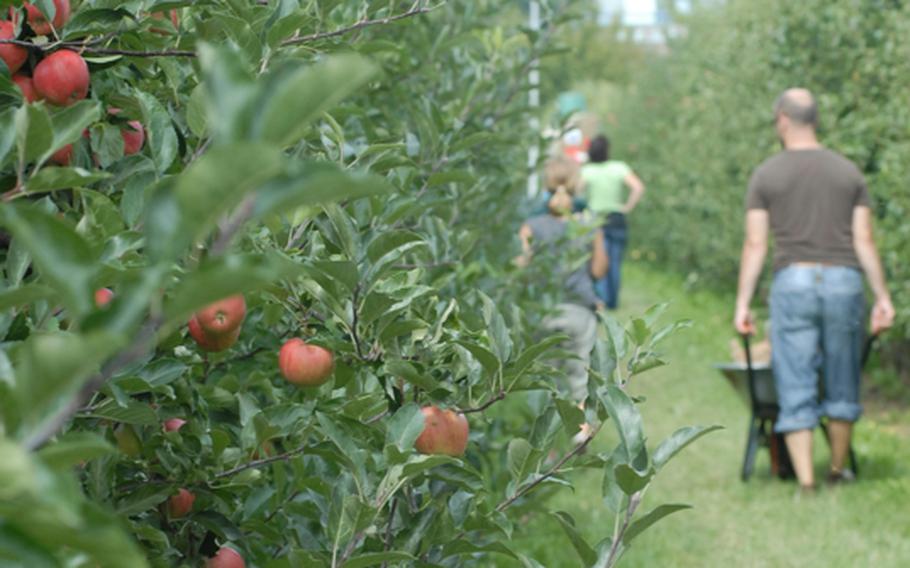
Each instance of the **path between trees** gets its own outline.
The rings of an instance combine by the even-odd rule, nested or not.
[[[732,299],[709,293],[686,294],[681,279],[639,266],[626,268],[621,319],[638,314],[657,301],[673,301],[666,319],[693,319],[694,327],[674,335],[664,347],[670,365],[638,377],[630,392],[647,397],[642,407],[647,437],[653,446],[682,425],[721,424],[727,428],[697,441],[663,471],[646,497],[644,511],[666,502],[690,503],[696,508],[665,518],[635,542],[620,565],[628,567],[678,566],[709,567],[746,566],[750,567],[861,566],[894,567],[910,565],[910,527],[907,504],[910,500],[910,439],[893,432],[900,432],[885,415],[867,416],[859,425],[855,448],[860,458],[861,478],[855,485],[834,490],[823,489],[815,498],[795,500],[795,484],[770,477],[767,451],[760,452],[755,474],[748,484],[738,480],[748,417],[746,406],[710,365],[728,358]],[[586,535],[595,542],[612,531],[613,517],[600,500],[601,474],[586,471],[576,476],[576,493],[564,492],[554,498],[558,508],[571,512]],[[525,529],[518,548],[550,567],[579,565],[555,519],[536,518]],[[817,433],[815,449],[816,470],[822,473],[829,457],[825,441]],[[595,450],[607,450],[610,440],[603,438]]]

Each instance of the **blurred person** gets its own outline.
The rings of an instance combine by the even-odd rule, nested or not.
[[[561,286],[555,313],[544,320],[545,329],[563,333],[569,337],[565,348],[576,356],[563,364],[568,380],[568,389],[574,401],[581,406],[587,395],[587,383],[591,352],[595,344],[597,324],[596,311],[604,307],[594,291],[594,279],[602,277],[606,272],[609,264],[602,234],[599,229],[592,230],[574,221],[572,215],[573,193],[579,186],[578,166],[566,158],[555,158],[547,163],[544,176],[550,196],[547,205],[547,213],[530,217],[518,230],[523,253],[515,260],[519,266],[527,266],[533,258],[540,257],[540,262],[548,262],[553,276],[558,279]],[[585,424],[580,433],[581,438],[590,431]]]
[[[581,169],[588,209],[604,223],[602,230],[610,263],[607,274],[597,281],[595,291],[608,309],[616,309],[618,305],[621,276],[621,267],[628,236],[627,217],[636,207],[645,191],[645,187],[641,180],[625,162],[610,159],[610,143],[606,136],[598,135],[592,140],[588,150],[588,163]]]
[[[803,492],[813,492],[815,485],[812,457],[812,432],[822,415],[827,417],[832,457],[826,481],[833,484],[852,479],[852,473],[844,469],[853,426],[861,414],[859,391],[865,308],[863,272],[868,280],[875,298],[870,320],[873,335],[892,326],[894,311],[873,236],[869,192],[860,170],[851,161],[821,145],[816,137],[817,106],[813,95],[806,89],[788,89],[774,103],[775,127],[784,150],[759,165],[752,175],[746,198],[745,234],[733,324],[741,335],[755,332],[749,305],[767,253],[769,229],[774,237],[773,280],[770,294],[772,365],[781,409],[774,430],[783,434]],[[819,401],[818,382],[819,368],[824,378],[824,396]]]

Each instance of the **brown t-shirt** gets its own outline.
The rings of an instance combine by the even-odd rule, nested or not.
[[[861,172],[851,161],[827,148],[802,150],[786,150],[768,159],[756,169],[751,178],[746,198],[746,209],[767,209],[769,216],[770,228],[775,240],[774,269],[778,270],[796,262],[814,262],[842,266],[860,267],[853,245],[852,221],[854,206],[869,206],[870,201],[867,188]]]

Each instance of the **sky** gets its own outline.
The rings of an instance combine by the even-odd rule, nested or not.
[[[624,13],[624,23],[628,25],[649,25],[655,23],[657,8],[657,0],[600,0],[601,4],[608,15],[613,13],[621,8]]]

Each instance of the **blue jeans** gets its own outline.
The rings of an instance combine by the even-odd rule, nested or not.
[[[620,216],[618,222],[609,223],[603,227],[606,250],[609,262],[607,274],[602,278],[597,280],[595,284],[595,291],[597,295],[605,304],[608,309],[617,309],[618,301],[620,286],[622,260],[627,241],[627,228],[624,217],[619,214],[614,214]]]
[[[807,266],[792,265],[776,272],[771,289],[771,324],[772,366],[781,410],[774,428],[778,433],[815,428],[821,416],[854,423],[860,416],[862,409],[859,403],[861,352],[864,333],[865,302],[862,272],[854,268],[818,265]],[[819,373],[821,373],[823,394],[819,397]]]

